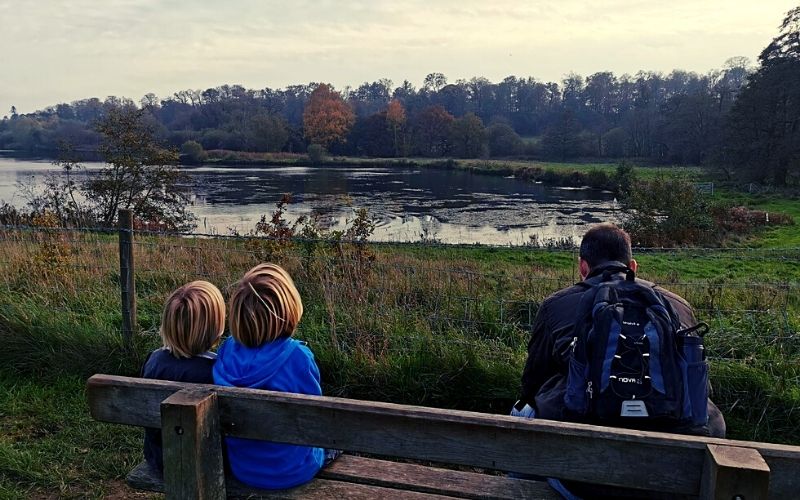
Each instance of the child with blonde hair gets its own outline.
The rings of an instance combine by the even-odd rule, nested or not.
[[[213,384],[212,368],[217,356],[210,350],[222,335],[225,323],[225,306],[223,297],[218,288],[206,281],[193,281],[176,289],[168,298],[164,307],[160,329],[163,346],[149,354],[142,369],[142,377],[152,379]],[[156,429],[146,429],[145,433],[144,450],[146,461],[153,467],[163,471],[162,444],[160,431]]]
[[[259,264],[247,272],[235,287],[229,302],[229,326],[232,337],[220,347],[217,362],[213,367],[214,382],[218,385],[254,388],[321,396],[320,373],[312,353],[305,343],[292,338],[303,313],[301,298],[289,274],[277,264]],[[237,479],[251,486],[268,489],[282,489],[296,486],[312,479],[326,461],[326,451],[321,448],[307,447],[228,437],[226,442],[230,468]]]

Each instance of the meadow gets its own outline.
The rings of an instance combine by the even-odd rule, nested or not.
[[[532,320],[543,297],[577,280],[575,249],[463,246],[424,244],[353,244],[320,240],[282,240],[137,234],[134,246],[139,329],[130,346],[122,343],[117,234],[49,228],[0,229],[0,407],[0,498],[61,496],[79,498],[128,493],[120,480],[141,458],[141,431],[96,423],[89,418],[84,393],[85,379],[93,373],[136,375],[146,354],[159,345],[158,326],[162,303],[172,289],[192,279],[209,279],[226,293],[242,273],[257,262],[276,261],[286,267],[297,281],[307,309],[296,336],[308,342],[321,367],[324,394],[504,414],[516,398]],[[687,298],[712,329],[707,338],[714,400],[725,414],[731,438],[800,444],[800,248],[797,225],[766,228],[743,241],[748,245],[708,249],[636,249],[642,277],[657,282]],[[743,204],[798,215],[796,202],[773,193],[759,196],[738,195]]]

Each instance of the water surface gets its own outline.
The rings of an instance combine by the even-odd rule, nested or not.
[[[372,239],[386,241],[414,241],[423,237],[449,243],[526,244],[534,234],[541,241],[564,238],[580,238],[590,223],[616,219],[617,206],[611,193],[596,190],[552,187],[517,179],[440,169],[396,167],[293,167],[281,166],[245,167],[221,166],[186,168],[193,181],[192,210],[198,218],[197,232],[226,234],[232,229],[244,234],[252,229],[262,214],[271,215],[283,193],[291,193],[293,201],[286,214],[291,222],[302,215],[318,217],[322,223],[334,229],[343,229],[354,216],[354,208],[365,207],[378,223]],[[0,158],[0,199],[19,206],[26,202],[19,189],[21,185],[40,186],[47,174],[59,174],[59,169],[48,162]],[[88,171],[99,168],[103,164],[87,163]]]

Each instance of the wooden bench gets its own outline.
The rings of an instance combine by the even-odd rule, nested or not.
[[[306,485],[290,490],[273,492],[249,488],[224,476],[221,443],[222,435],[339,449],[366,454],[579,481],[665,493],[675,497],[732,498],[796,498],[800,489],[800,447],[638,431],[384,403],[102,375],[95,375],[88,380],[88,396],[92,416],[99,421],[162,429],[165,462],[164,481],[143,463],[127,477],[134,488],[166,492],[168,498],[222,498],[229,496],[296,498],[301,497],[346,498],[558,498],[545,483],[496,475],[344,455]]]

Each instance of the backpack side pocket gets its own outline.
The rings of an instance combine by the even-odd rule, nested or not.
[[[686,387],[691,408],[691,420],[694,425],[706,425],[708,418],[707,406],[708,392],[708,364],[705,359],[704,347],[702,337],[694,336],[684,336],[682,339],[682,344],[683,355],[686,365],[686,380],[685,387]]]
[[[566,391],[564,397],[564,402],[567,409],[582,416],[587,413],[589,404],[589,394],[592,390],[588,376],[587,365],[578,361],[573,355],[569,361],[569,368]]]

